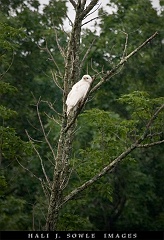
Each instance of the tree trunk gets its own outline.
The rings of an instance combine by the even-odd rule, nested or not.
[[[59,138],[58,145],[57,156],[55,160],[55,165],[53,179],[53,183],[51,187],[51,190],[48,211],[46,225],[46,230],[52,231],[56,230],[59,212],[59,210],[63,201],[63,196],[62,192],[68,182],[69,174],[69,164],[68,160],[71,152],[72,140],[73,135],[75,126],[74,123],[67,127],[74,117],[76,115],[70,115],[67,119],[66,112],[66,107],[65,103],[67,95],[70,89],[74,83],[80,80],[79,78],[80,74],[79,53],[80,44],[81,30],[82,21],[84,16],[82,14],[85,5],[78,1],[76,5],[76,15],[70,38],[68,45],[65,64],[64,84],[63,99],[63,116],[62,125]]]
[[[55,165],[53,181],[51,188],[51,192],[48,210],[46,225],[46,230],[48,231],[52,231],[56,230],[57,223],[58,219],[59,209],[60,211],[62,200],[63,202],[63,197],[62,193],[68,181],[69,175],[69,161],[68,163],[70,152],[71,152],[72,136],[74,128],[74,126],[73,126],[65,133],[62,129],[58,145],[58,151]]]

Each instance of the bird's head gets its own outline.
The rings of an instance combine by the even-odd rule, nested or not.
[[[92,79],[90,75],[85,75],[81,78],[84,80],[89,83],[93,82],[92,81]]]

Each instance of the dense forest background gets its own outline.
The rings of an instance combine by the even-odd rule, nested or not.
[[[58,139],[59,128],[49,116],[57,114],[48,103],[53,103],[57,112],[62,113],[61,90],[54,84],[53,73],[55,69],[64,75],[64,64],[56,40],[56,34],[61,47],[65,48],[68,42],[68,33],[64,32],[62,26],[67,16],[66,1],[50,1],[48,5],[44,6],[43,11],[39,11],[40,3],[36,0],[0,0],[0,124],[0,230],[40,230],[44,227],[47,210],[46,199],[39,181],[43,175],[38,157],[29,141],[28,134],[32,139],[43,160],[47,173],[51,176],[52,171],[51,154],[44,140],[36,109],[36,102],[41,101],[39,109],[45,129],[49,131],[49,137],[56,147]],[[164,32],[164,17],[162,4],[159,12],[153,8],[149,0],[110,0],[109,5],[115,6],[116,11],[110,14],[104,9],[99,8],[99,15],[100,23],[94,26],[100,28],[99,35],[87,28],[83,29],[81,44],[81,56],[92,41],[93,45],[83,67],[82,75],[88,71],[91,76],[96,72],[110,70],[122,56],[127,39],[127,52],[130,52],[157,30],[158,36],[140,52],[128,61],[125,67],[95,93],[86,106],[85,111],[78,117],[78,127],[75,133],[71,158],[72,170],[69,184],[65,190],[66,193],[77,186],[77,184],[89,179],[103,166],[111,159],[123,151],[130,140],[123,136],[131,129],[130,136],[134,130],[134,139],[137,135],[135,126],[142,129],[145,120],[156,105],[163,102],[164,84],[164,50],[163,46]],[[164,157],[163,144],[157,145],[147,148],[137,149],[115,168],[113,172],[104,176],[88,189],[84,191],[76,198],[67,203],[61,211],[57,230],[163,230],[164,226]],[[160,124],[157,128],[157,140],[162,139],[164,127]],[[117,134],[120,130],[124,141],[118,141]],[[58,65],[57,67],[50,57],[51,53]],[[58,79],[61,85],[62,79]]]

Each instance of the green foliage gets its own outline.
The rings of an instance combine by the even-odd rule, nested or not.
[[[2,106],[0,106],[0,117],[2,117],[4,119],[8,119],[14,116],[15,115],[17,115],[16,111],[10,110],[12,109],[7,109],[6,107]]]
[[[163,104],[164,100],[164,98],[163,97],[155,98],[151,99],[148,93],[136,91],[130,94],[127,94],[118,99],[119,102],[128,104],[127,110],[130,112],[130,115],[133,121],[133,119],[136,121],[140,121],[140,122],[137,129],[135,131],[141,126],[147,124],[154,114],[157,109]],[[164,117],[164,114],[162,110],[158,115],[158,116],[155,122],[152,123],[152,125],[149,130],[151,134],[152,131],[159,133],[162,129],[161,128]],[[142,129],[145,129],[145,125],[144,128]],[[154,141],[156,139],[155,137]]]
[[[19,28],[21,29],[12,28],[14,27],[8,25],[7,23],[3,22],[1,22],[0,25],[0,51],[5,50],[12,50],[17,49],[15,48],[19,46],[18,45],[16,41],[17,38],[18,40],[18,37],[22,37],[26,35],[23,33],[23,29]]]
[[[10,54],[14,49],[15,52],[18,46],[17,41],[22,34],[22,30],[14,28],[5,23],[1,22],[0,27],[1,34],[0,38],[1,64],[1,73],[0,92],[1,104],[5,104],[0,106],[0,124],[1,122],[0,131],[0,195],[0,213],[1,217],[0,222],[0,230],[17,230],[28,229],[27,223],[29,218],[26,214],[21,211],[25,211],[26,201],[17,196],[13,194],[20,184],[18,180],[17,185],[13,179],[18,178],[18,176],[16,177],[15,173],[19,172],[20,175],[21,172],[19,168],[18,163],[15,166],[15,160],[24,158],[31,155],[32,149],[29,143],[24,141],[17,135],[16,130],[12,127],[10,127],[10,120],[17,121],[18,117],[18,113],[8,107],[9,99],[13,102],[13,96],[18,94],[17,88],[8,83],[3,81],[11,67],[11,63]],[[4,101],[5,98],[8,101]]]
[[[39,194],[39,195],[35,197],[36,201],[35,203],[32,203],[31,218],[33,218],[33,221],[30,222],[33,224],[33,228],[31,229],[36,230],[43,230],[45,226],[45,218],[47,211],[48,205],[45,199],[44,195]]]
[[[21,230],[28,229],[27,223],[29,220],[25,212],[25,208],[26,202],[25,200],[16,198],[12,196],[8,196],[8,197],[0,199],[0,206],[1,204],[0,211],[1,217],[0,222],[0,226],[1,230],[13,230],[13,229],[17,230]]]
[[[86,217],[94,230],[107,230],[112,229],[123,230],[141,230],[156,229],[160,230],[163,223],[161,219],[161,213],[155,210],[154,213],[160,223],[159,227],[151,222],[153,217],[151,210],[152,207],[159,197],[155,191],[156,187],[156,177],[152,175],[150,165],[156,166],[157,162],[153,162],[153,155],[151,150],[151,157],[145,157],[146,161],[144,159],[145,151],[137,149],[128,156],[122,163],[115,167],[112,173],[106,175],[95,183],[88,189],[73,203],[68,205],[64,210],[73,215],[79,212],[81,217]],[[163,102],[163,98],[151,98],[149,93],[136,91],[129,94],[123,95],[117,100],[126,110],[129,119],[126,119],[113,112],[95,109],[87,110],[81,116],[80,120],[81,128],[76,136],[78,140],[82,132],[85,137],[85,131],[90,133],[90,142],[80,150],[80,154],[73,158],[71,162],[74,172],[71,179],[71,184],[67,191],[74,189],[94,176],[132,144],[143,134],[150,119],[158,108]],[[164,112],[162,111],[152,124],[149,134],[152,136],[142,143],[149,143],[160,140],[161,135],[158,135],[163,124]],[[85,199],[85,203],[83,206],[83,201],[79,200],[81,198]],[[74,203],[77,207],[71,207]],[[159,193],[161,197],[162,189]],[[159,202],[160,209],[162,207]]]
[[[0,147],[2,152],[2,156],[6,159],[13,159],[16,157],[20,157],[23,155],[30,154],[31,152],[31,147],[30,143],[22,141],[16,134],[15,130],[10,127],[0,127],[0,137],[1,135],[0,142]]]
[[[44,13],[44,14],[43,18],[47,25],[48,26],[52,27],[53,24],[56,28],[60,23],[61,25],[63,22],[63,18],[67,17],[66,16],[66,11],[67,9],[66,4],[66,0],[62,0],[57,2],[55,2],[52,0],[50,0],[49,3],[49,5],[45,6],[44,11],[43,9]]]
[[[2,94],[9,93],[7,94],[17,92],[17,89],[15,87],[8,83],[2,81],[1,83],[0,81],[0,94]]]
[[[4,176],[2,176],[4,175],[0,176],[0,197],[2,197],[7,187],[7,184]]]
[[[66,210],[66,212],[64,211],[62,215],[58,224],[58,230],[71,231],[82,231],[86,229],[91,230],[92,230],[92,226],[93,227],[91,223],[87,217],[79,216],[79,208],[76,208],[75,204],[72,204],[72,206],[68,206],[73,208],[73,210],[70,210],[69,208],[68,213]],[[78,203],[80,206],[79,202]]]

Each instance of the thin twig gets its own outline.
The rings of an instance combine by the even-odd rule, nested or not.
[[[12,65],[14,60],[14,53],[13,51],[12,58],[11,62],[8,67],[4,73],[0,74],[0,79],[2,79],[7,72],[8,72]]]
[[[76,2],[73,0],[69,0],[71,4],[72,4],[75,9],[76,9]]]
[[[49,141],[45,132],[45,131],[42,121],[39,110],[39,108],[40,98],[36,106],[37,108],[37,113],[41,128],[45,139],[47,144],[49,147],[52,153],[54,159],[56,159],[56,157],[53,149]]]
[[[87,0],[82,0],[81,5],[82,9],[84,9],[85,5]]]
[[[162,141],[153,142],[153,143],[144,144],[140,144],[136,147],[139,148],[146,148],[158,145],[164,143],[164,140],[160,140]]]
[[[128,33],[127,33],[123,31],[120,32],[123,32],[126,36],[126,38],[123,52],[122,59],[124,59],[126,55],[127,48],[128,42]]]
[[[92,47],[95,42],[96,38],[94,38],[87,50],[84,56],[83,57],[82,62],[81,60],[80,68],[82,68],[85,60],[86,60],[87,57],[90,52]]]
[[[44,113],[48,118],[52,120],[60,126],[61,126],[61,122],[60,124],[53,116],[51,118],[45,111]]]
[[[144,133],[142,138],[145,138],[145,135],[147,136],[148,135],[148,131],[150,127],[152,124],[152,123],[155,119],[159,113],[159,111],[160,113],[163,108],[164,108],[164,104],[162,104],[154,114],[151,118],[150,120],[146,126],[145,134]]]
[[[34,145],[32,141],[30,136],[29,135],[27,131],[26,132],[26,133],[33,148],[40,160],[41,165],[43,173],[45,177],[48,184],[49,188],[51,188],[51,184],[49,179],[47,175],[43,164],[43,160],[41,156],[40,155],[40,154]]]
[[[33,178],[34,177],[41,182],[42,181],[41,178],[37,177],[34,173],[24,166],[19,162],[18,158],[17,157],[16,160],[23,169],[27,171],[31,174],[32,174]]]
[[[47,42],[46,40],[46,48],[45,49],[50,56],[50,60],[52,60],[57,69],[59,74],[60,74],[61,77],[62,75],[60,71],[60,69],[52,54],[48,47]]]
[[[102,3],[98,4],[98,7],[94,10],[85,16],[84,19],[91,15],[99,9]]]
[[[146,135],[148,136],[146,137],[153,138],[155,136],[159,136],[163,134],[163,132],[157,132],[155,133]]]
[[[96,69],[93,67],[93,63],[91,58],[91,66],[92,70],[96,73],[95,76],[95,77],[99,77],[98,76],[102,79],[101,80],[103,79],[100,74],[103,74],[103,66],[102,69],[100,72]]]
[[[48,158],[50,157],[47,157],[48,160],[55,168],[55,164]]]
[[[54,82],[59,89],[63,92],[63,88],[61,87],[57,79],[57,74],[56,73],[54,74],[55,73],[51,70],[52,77]]]
[[[56,40],[57,45],[60,52],[64,59],[65,62],[66,59],[66,55],[59,42],[57,32],[55,28],[54,28]]]
[[[73,27],[73,23],[67,14],[66,15],[66,16],[68,19],[71,27]]]
[[[50,108],[52,110],[60,117],[63,117],[63,115],[57,112],[53,106],[53,104],[52,103],[47,101],[41,100],[41,102],[43,102],[47,104]]]
[[[84,19],[87,14],[91,11],[98,2],[100,0],[93,0],[91,1],[90,2],[90,3],[86,8],[81,14],[82,19]]]
[[[82,26],[83,26],[91,22],[91,21],[95,21],[93,20],[99,19],[99,17],[95,17],[91,19],[81,25]]]
[[[41,131],[31,123],[30,120],[27,119],[28,122],[31,127],[39,132]],[[37,142],[43,142],[41,141],[32,139]]]

